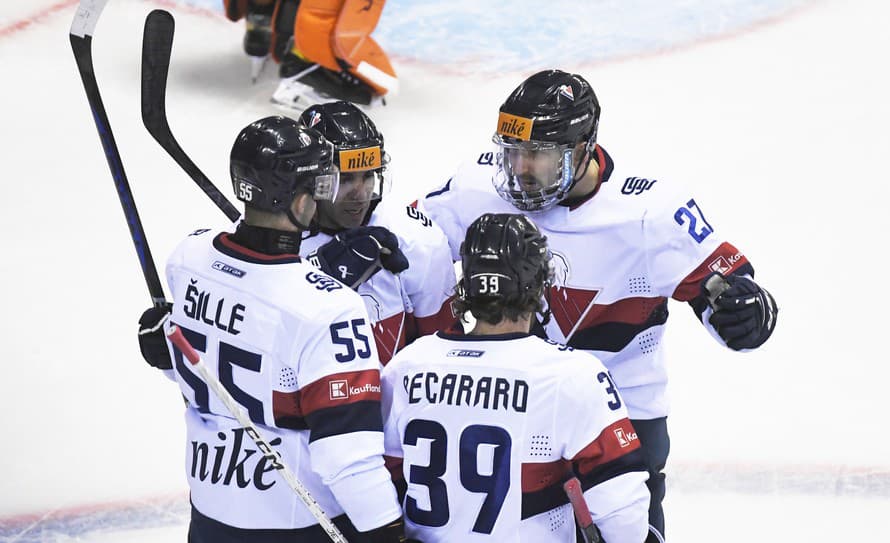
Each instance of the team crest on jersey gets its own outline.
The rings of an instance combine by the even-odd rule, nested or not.
[[[215,261],[212,265],[213,269],[226,273],[238,278],[243,278],[246,274],[246,272],[227,264],[220,261]]]
[[[562,332],[567,343],[577,329],[585,324],[587,318],[591,318],[590,311],[600,290],[582,289],[567,286],[568,281],[571,273],[568,260],[561,254],[557,252],[552,252],[551,265],[553,272],[553,284],[550,290],[549,308],[552,317]]]

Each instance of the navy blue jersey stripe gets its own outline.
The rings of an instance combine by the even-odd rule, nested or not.
[[[429,193],[424,197],[426,198],[430,198],[435,196],[440,195],[450,190],[450,186],[452,179],[449,179],[442,189],[437,190]]]
[[[525,492],[522,494],[521,515],[521,519],[524,520],[531,517],[551,510],[568,503],[568,498],[562,487],[562,481],[533,492]]]
[[[621,456],[610,462],[598,466],[588,473],[580,473],[575,469],[576,475],[581,482],[582,490],[586,491],[596,485],[623,474],[633,472],[643,472],[647,471],[643,450],[639,448]]]
[[[573,334],[567,344],[574,348],[585,350],[597,350],[611,352],[618,352],[625,348],[637,335],[650,328],[663,324],[667,321],[668,313],[667,299],[666,299],[652,310],[645,322],[637,324],[618,322],[608,322],[580,329]]]
[[[282,416],[275,419],[275,426],[282,429],[301,430],[305,430],[310,429],[304,417],[296,416]]]
[[[315,410],[309,414],[305,418],[310,430],[309,443],[327,437],[361,431],[375,431],[382,432],[383,428],[381,409],[379,401],[361,401],[353,403]]]

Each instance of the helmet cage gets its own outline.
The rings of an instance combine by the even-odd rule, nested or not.
[[[520,210],[528,212],[542,212],[551,208],[564,199],[574,184],[574,149],[572,145],[530,140],[521,141],[495,133],[492,140],[500,148],[496,158],[497,168],[492,180],[494,186],[499,196]],[[545,178],[531,180],[539,187],[535,188],[530,187],[529,178],[516,173],[516,157],[525,157],[522,159],[552,164]],[[533,158],[527,156],[530,153],[537,155]]]

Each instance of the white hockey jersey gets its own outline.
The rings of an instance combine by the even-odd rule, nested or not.
[[[425,215],[413,207],[401,205],[388,205],[389,201],[385,200],[373,211],[368,225],[385,227],[397,236],[399,245],[409,262],[409,268],[397,275],[381,270],[357,288],[364,301],[372,322],[381,363],[386,364],[395,352],[418,337],[451,327],[457,320],[452,313],[450,301],[456,280],[448,242],[441,230]],[[320,231],[302,239],[301,254],[306,255],[331,240],[331,235]]]
[[[604,366],[595,357],[527,334],[507,334],[492,336],[452,335],[440,333],[420,338],[397,354],[382,372],[384,421],[387,462],[395,476],[403,476],[408,485],[404,503],[406,534],[425,543],[479,541],[575,542],[575,521],[561,484],[573,474],[578,476],[594,521],[609,543],[642,543],[647,534],[649,495],[640,445],[619,394]]]
[[[544,212],[529,215],[547,238],[555,269],[555,282],[550,293],[551,322],[545,327],[549,339],[591,352],[603,361],[621,389],[632,419],[649,419],[667,416],[669,408],[666,393],[667,377],[662,340],[668,313],[668,298],[691,303],[698,314],[708,317],[711,311],[700,297],[700,283],[710,272],[754,274],[746,256],[718,235],[691,194],[672,182],[644,176],[634,169],[619,171],[608,154],[598,145],[595,152],[602,182],[593,196],[572,207],[559,205]],[[518,213],[517,209],[498,195],[490,182],[496,168],[494,152],[486,152],[463,166],[442,188],[427,195],[418,206],[434,220],[447,235],[455,260],[469,224],[485,212]],[[721,341],[705,318],[704,323],[713,336]]]
[[[185,239],[169,258],[166,271],[173,302],[172,319],[215,374],[330,517],[346,513],[360,532],[380,526],[401,515],[388,471],[384,466],[378,359],[366,310],[357,294],[293,254],[272,256],[254,252],[233,242],[228,234],[203,230]],[[247,529],[290,529],[310,526],[318,523],[218,399],[172,345],[175,377],[188,404],[186,412],[187,439],[185,468],[195,509],[224,524]]]

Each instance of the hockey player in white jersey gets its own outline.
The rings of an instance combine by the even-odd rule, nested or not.
[[[402,534],[400,507],[384,461],[378,358],[367,313],[359,295],[299,257],[301,232],[306,230],[319,201],[336,199],[339,174],[333,162],[333,147],[319,133],[285,117],[268,117],[248,125],[238,136],[231,151],[231,175],[235,193],[245,204],[244,219],[233,232],[197,231],[183,241],[169,258],[166,273],[173,301],[171,319],[225,387],[349,541],[397,542]],[[192,510],[189,543],[249,543],[321,542],[330,540],[305,505],[283,480],[234,418],[172,345],[173,356],[165,352],[158,324],[165,319],[163,309],[145,312],[141,321],[140,344],[148,362],[173,374],[187,402],[186,419],[187,435],[185,469],[190,488]]]
[[[594,521],[608,543],[640,543],[646,538],[649,495],[645,482],[647,475],[639,443],[620,395],[603,365],[593,356],[529,334],[533,315],[541,311],[551,273],[546,239],[529,219],[519,214],[485,214],[470,225],[461,249],[463,275],[458,285],[455,305],[461,314],[472,313],[476,325],[467,335],[442,332],[419,339],[396,355],[382,372],[386,454],[390,469],[408,485],[404,501],[406,535],[426,543],[464,541],[575,542],[575,522],[562,482],[577,475]]]
[[[645,453],[650,473],[652,542],[663,541],[664,519],[661,504],[664,494],[664,468],[668,453],[665,351],[662,342],[670,298],[688,303],[713,337],[733,350],[756,349],[769,338],[776,324],[777,308],[771,295],[753,281],[754,271],[745,254],[721,237],[690,192],[676,183],[639,170],[631,161],[619,166],[596,140],[600,107],[591,85],[581,77],[555,69],[534,74],[513,91],[500,108],[493,148],[487,149],[461,168],[443,187],[427,195],[419,205],[447,234],[455,260],[465,228],[483,212],[528,212],[549,239],[557,273],[548,300],[553,317],[542,331],[552,340],[595,353],[606,365],[623,395]]]
[[[365,301],[372,322],[381,362],[386,363],[396,351],[416,338],[454,325],[456,320],[451,311],[450,300],[456,278],[447,239],[433,222],[413,207],[401,204],[391,205],[382,198],[392,184],[389,174],[389,154],[385,151],[383,136],[369,117],[353,104],[341,101],[310,106],[299,118],[302,123],[319,131],[335,145],[335,162],[341,170],[341,188],[336,201],[319,203],[313,227],[303,238],[301,252],[330,274],[356,289]],[[381,255],[379,266],[374,260],[360,257],[368,252],[356,246],[367,241],[374,237],[382,246],[398,247],[407,261],[399,262],[385,254]],[[365,280],[369,272],[379,271],[382,265],[385,269]],[[351,264],[348,257],[354,255]]]

